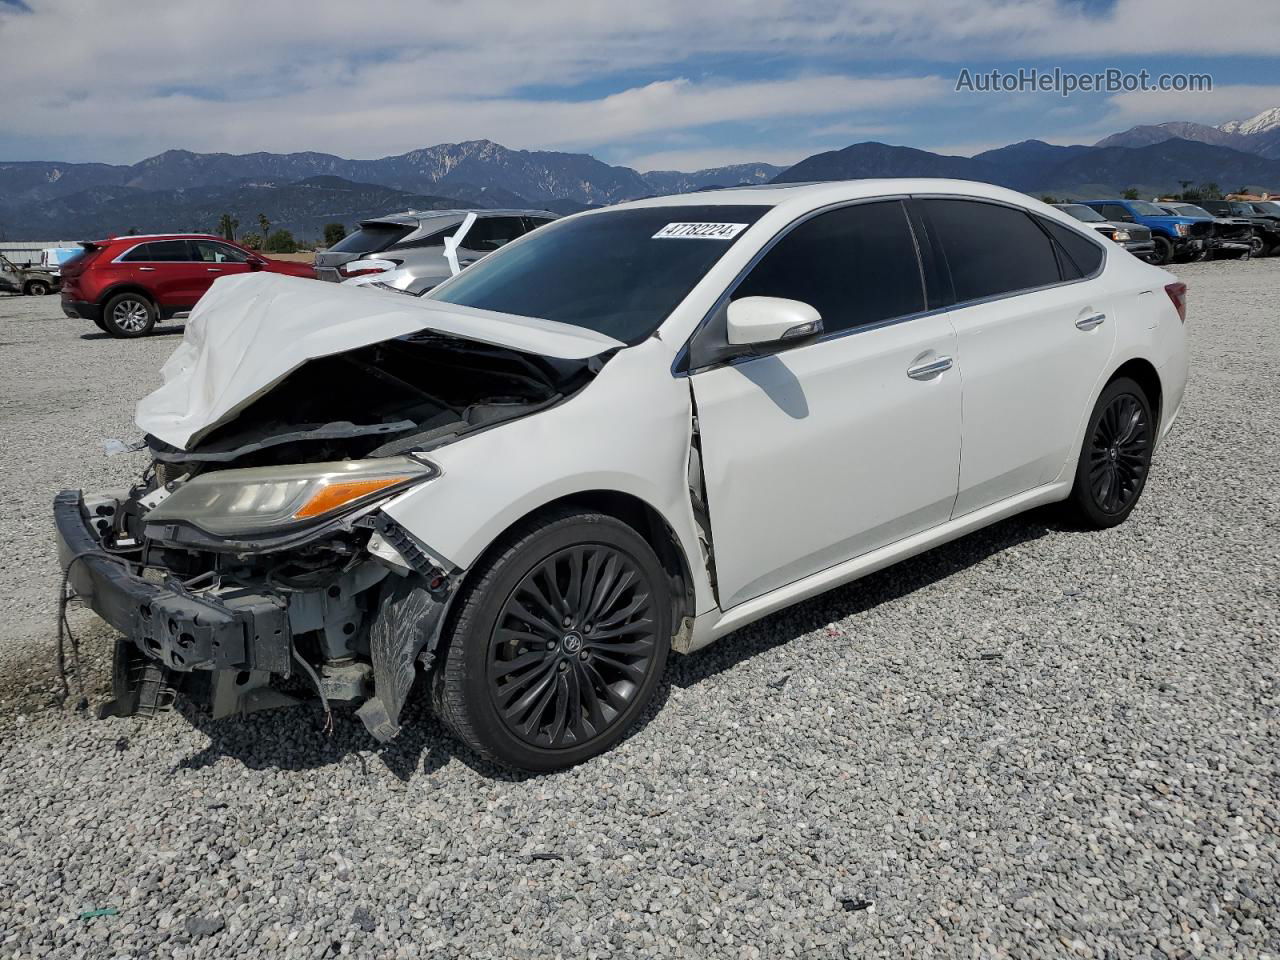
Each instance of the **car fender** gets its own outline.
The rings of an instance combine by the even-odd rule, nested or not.
[[[1120,369],[1134,360],[1146,361],[1155,369],[1161,383],[1162,403],[1159,413],[1160,436],[1165,434],[1181,401],[1185,380],[1185,334],[1175,312],[1170,307],[1163,285],[1177,281],[1177,277],[1167,271],[1141,264],[1144,273],[1149,272],[1149,287],[1121,299],[1113,310],[1117,327],[1117,337],[1107,363],[1095,382],[1078,423],[1073,451],[1057,477],[1057,482],[1069,478],[1074,474],[1090,417],[1101,393]],[[1179,357],[1183,366],[1179,374]]]
[[[692,431],[692,409],[687,380],[670,375],[671,350],[660,340],[654,337],[611,357],[590,384],[561,404],[422,453],[439,469],[440,475],[389,502],[382,510],[414,536],[445,566],[466,571],[507,529],[548,504],[573,495],[603,491],[630,495],[651,507],[674,533],[691,575],[697,613],[716,605],[701,552],[688,486],[688,469]]]

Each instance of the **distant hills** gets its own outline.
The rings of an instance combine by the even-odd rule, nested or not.
[[[946,177],[993,182],[1031,193],[1080,198],[1117,193],[1132,187],[1149,196],[1179,190],[1181,182],[1215,182],[1228,191],[1244,186],[1280,191],[1280,107],[1247,119],[1211,126],[1184,121],[1138,126],[1087,145],[1059,146],[1032,139],[964,158],[870,141],[816,154],[786,169],[764,163],[745,163],[694,171],[638,171],[608,164],[584,153],[514,150],[488,140],[447,143],[373,160],[353,160],[322,153],[203,154],[174,149],[131,165],[33,161],[0,163],[0,240],[45,239],[56,236],[92,237],[128,231],[211,230],[225,211],[240,219],[242,230],[256,230],[258,213],[302,239],[317,239],[325,223],[338,221],[351,228],[360,219],[412,208],[435,209],[454,206],[547,208],[562,213],[635,198],[747,184],[874,177]]]
[[[1227,147],[1273,159],[1280,159],[1280,106],[1263,112],[1251,118],[1231,121],[1215,126],[1183,121],[1175,121],[1152,125],[1141,125],[1105,138],[1094,145],[1100,147],[1140,147],[1177,138]]]

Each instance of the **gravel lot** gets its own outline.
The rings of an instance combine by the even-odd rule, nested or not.
[[[49,529],[49,500],[60,486],[123,486],[142,466],[137,455],[103,456],[103,438],[133,438],[132,403],[153,386],[175,336],[119,343],[60,315],[56,299],[0,298],[0,427],[4,437],[0,587],[0,956],[139,956],[800,957],[1280,957],[1280,726],[1277,707],[1280,509],[1280,259],[1180,267],[1191,288],[1192,379],[1181,419],[1130,522],[1104,534],[1062,530],[1048,511],[1018,518],[764,621],[693,657],[674,658],[650,721],[613,753],[562,775],[513,779],[459,749],[420,711],[401,740],[380,750],[348,714],[326,740],[312,707],[216,724],[189,709],[154,721],[104,720],[52,707],[54,560]],[[93,697],[103,690],[110,633],[82,610],[71,617],[85,643]]]

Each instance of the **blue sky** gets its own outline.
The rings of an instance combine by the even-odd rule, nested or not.
[[[0,85],[11,104],[0,130],[0,160],[42,159],[134,162],[169,148],[229,152],[318,150],[355,158],[382,156],[445,141],[488,138],[515,148],[576,150],[643,169],[700,167],[755,160],[786,164],[818,151],[870,139],[965,155],[1026,138],[1089,143],[1128,126],[1180,118],[1216,124],[1280,106],[1280,4],[1271,0],[946,0],[650,0],[646,2],[373,0],[292,4],[134,0],[121,4],[84,4],[63,0],[0,0]],[[1132,94],[956,93],[957,74],[1019,67],[1089,72],[1111,67],[1134,72],[1211,74],[1213,92]]]

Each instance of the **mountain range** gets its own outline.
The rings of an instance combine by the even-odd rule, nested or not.
[[[171,150],[131,165],[32,161],[0,162],[0,240],[98,236],[126,231],[211,230],[225,211],[241,221],[243,229],[256,231],[259,212],[302,239],[317,239],[325,223],[337,221],[352,227],[357,220],[407,209],[437,209],[454,206],[547,208],[563,213],[629,199],[746,184],[873,177],[923,176],[983,180],[1031,193],[1080,198],[1117,194],[1130,187],[1150,196],[1176,191],[1185,182],[1280,190],[1280,107],[1247,119],[1211,126],[1184,121],[1137,126],[1089,145],[1060,146],[1032,139],[964,158],[870,141],[816,154],[786,169],[764,163],[747,163],[687,172],[666,170],[643,173],[580,153],[514,150],[488,140],[438,145],[378,159],[354,160],[317,152],[230,154]]]

